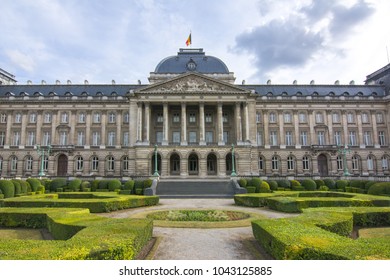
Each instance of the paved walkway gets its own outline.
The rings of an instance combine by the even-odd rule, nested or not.
[[[256,259],[265,259],[269,258],[257,245],[252,233],[251,227],[210,229],[172,228],[154,227],[154,237],[161,237],[161,241],[154,255],[154,260],[233,260]],[[137,208],[99,214],[103,216],[115,218],[121,218],[130,217],[136,213],[148,211],[171,209],[219,209],[243,211],[261,214],[270,218],[279,218],[292,216],[293,214],[282,213],[262,208],[254,208],[235,206],[233,199],[160,199],[159,205],[143,208]]]

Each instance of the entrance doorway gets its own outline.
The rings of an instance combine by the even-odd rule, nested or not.
[[[317,162],[318,160],[318,168],[320,176],[328,176],[328,163],[326,155],[322,154],[321,153],[318,157]]]
[[[67,176],[68,162],[68,157],[66,155],[62,154],[58,157],[57,170],[57,176]]]
[[[198,157],[196,154],[193,153],[189,155],[188,162],[188,171],[189,175],[198,175],[199,172]]]
[[[217,158],[215,154],[209,154],[207,157],[207,174],[210,175],[216,175],[217,173]]]
[[[226,156],[226,175],[229,175],[230,176],[232,172],[232,154],[230,153],[229,152]]]
[[[178,154],[175,153],[171,155],[170,160],[170,175],[180,175],[180,158]]]

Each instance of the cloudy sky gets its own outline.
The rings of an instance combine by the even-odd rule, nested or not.
[[[390,50],[390,1],[384,0],[191,0],[1,0],[0,24],[2,31],[0,43],[0,67],[16,76],[19,84],[24,84],[28,79],[39,84],[43,79],[48,83],[70,80],[75,84],[87,80],[91,83],[110,83],[114,79],[118,84],[127,83],[134,84],[139,80],[147,84],[149,74],[163,58],[176,54],[180,48],[186,48],[185,42],[191,30],[193,48],[203,48],[208,55],[216,56],[224,61],[231,72],[235,73],[237,84],[246,79],[247,84],[265,83],[270,78],[274,84],[289,84],[296,80],[301,84],[308,84],[312,79],[318,84],[334,83],[337,79],[344,85],[354,80],[358,83],[363,83],[367,75],[389,63],[386,47]]]

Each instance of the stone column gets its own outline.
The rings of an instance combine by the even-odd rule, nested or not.
[[[52,113],[52,120],[51,135],[50,139],[51,145],[58,145],[57,137],[56,128],[60,123],[59,122],[60,116],[60,112],[59,110],[57,114]],[[41,142],[40,144],[42,144]]]
[[[20,145],[24,146],[26,143],[26,129],[28,118],[28,113],[29,112],[26,111],[22,112],[22,119],[21,130],[21,134]]]
[[[240,102],[236,102],[235,107],[236,126],[236,140],[237,144],[238,144],[242,142],[242,130],[241,113],[241,104]]]
[[[149,144],[150,140],[150,105],[147,101],[147,103],[145,103],[145,134],[146,132],[145,139],[146,143]]]
[[[331,110],[327,110],[326,113],[327,113],[327,117],[328,135],[328,139],[326,139],[326,143],[330,144],[331,146],[334,142],[333,127],[332,112]]]
[[[91,111],[87,111],[86,114],[86,135],[85,148],[89,148],[91,144],[90,145],[91,141]]]
[[[278,111],[278,115],[279,131],[279,142],[281,150],[286,148],[284,128],[284,116],[283,111]]]
[[[118,147],[116,148],[120,148],[121,147],[122,129],[122,111],[117,111],[116,120],[116,124],[117,128],[116,133],[116,144],[114,144]],[[118,170],[120,170],[119,168]]]
[[[341,112],[342,116],[342,128],[344,132],[344,136],[343,134],[344,139],[343,139],[344,141],[343,145],[347,145],[349,144],[348,135],[348,127],[346,111],[344,110]]]
[[[41,137],[42,133],[42,129],[43,117],[43,111],[38,111],[37,114],[36,131],[36,135],[35,144],[39,144],[42,143]]]
[[[137,105],[138,106],[137,109],[137,142],[141,142],[143,141],[142,136],[142,102],[138,102]]]
[[[199,134],[200,132],[200,145],[206,145],[205,138],[205,126],[204,109],[204,102],[200,102],[199,105],[200,124],[200,129]]]
[[[379,141],[377,126],[376,116],[376,112],[377,111],[374,110],[370,111],[372,123],[373,133],[373,137],[372,141],[375,147],[376,148],[380,148]]]
[[[223,126],[222,109],[222,104],[220,101],[218,104],[217,110],[217,114],[218,132],[218,145],[225,145],[223,137]]]
[[[186,103],[184,102],[182,103],[181,104],[181,144],[182,146],[186,146],[188,144],[187,141],[187,126],[186,128],[187,120],[186,107]]]
[[[245,141],[250,141],[249,128],[249,118],[248,105],[245,101],[244,106],[244,113],[245,129]]]
[[[11,132],[11,128],[12,124],[14,121],[12,117],[12,111],[10,112],[8,112],[7,116],[6,133],[5,146],[10,146],[12,137]],[[5,159],[3,159],[3,170],[6,170],[4,165]]]
[[[263,134],[264,140],[264,144],[265,148],[270,148],[269,129],[269,120],[268,111],[266,110],[262,110],[263,118],[264,130],[264,136]]]
[[[310,138],[308,143],[309,145],[313,145],[317,144],[317,140],[315,136],[315,128],[314,130],[315,122],[315,111],[311,110],[308,110],[308,118],[310,130]],[[318,170],[318,165],[317,168]]]
[[[362,126],[361,111],[359,110],[357,111],[356,112],[356,116],[358,132],[358,142],[360,146],[360,148],[365,148],[365,146],[363,136]]]
[[[163,138],[162,145],[168,145],[169,143],[169,134],[168,136],[169,130],[169,126],[168,109],[168,104],[169,103],[165,102],[163,104]]]
[[[70,131],[69,140],[67,144],[72,145],[78,144],[77,143],[75,140],[75,135],[76,117],[76,111],[71,110],[70,112],[69,119]]]
[[[300,143],[299,126],[299,119],[298,112],[299,111],[295,110],[293,112],[294,133],[295,139],[295,147],[298,149],[302,148],[301,147]]]
[[[105,146],[107,141],[106,129],[107,123],[107,111],[102,111],[101,122],[102,127],[101,128],[101,146]]]

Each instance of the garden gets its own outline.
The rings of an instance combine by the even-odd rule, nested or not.
[[[19,259],[34,260],[43,259],[47,260],[54,259],[66,260],[71,259],[137,259],[144,248],[152,239],[153,227],[152,221],[147,219],[114,219],[98,216],[92,213],[108,212],[137,207],[144,207],[158,204],[159,200],[158,196],[143,196],[144,191],[151,186],[152,180],[141,180],[121,182],[117,180],[105,180],[83,181],[76,179],[69,181],[64,179],[44,180],[32,178],[25,180],[0,180],[0,259]]]
[[[296,217],[277,219],[264,219],[252,221],[253,234],[260,245],[271,255],[276,259],[382,259],[390,259],[390,183],[384,182],[335,180],[313,180],[307,179],[300,182],[295,180],[263,181],[258,178],[246,180],[242,178],[239,182],[240,186],[248,190],[248,194],[239,194],[234,197],[236,205],[251,207],[267,207],[272,210],[290,213],[302,213]]]

